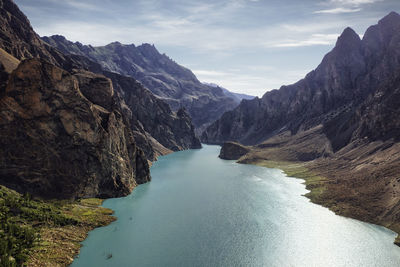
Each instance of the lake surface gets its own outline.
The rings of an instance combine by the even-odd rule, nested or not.
[[[105,201],[103,206],[113,209],[119,220],[106,227],[94,229],[83,243],[81,253],[71,266],[244,266],[400,266],[400,248],[393,244],[396,234],[385,228],[338,216],[327,209],[311,203],[303,196],[307,191],[301,180],[287,177],[279,170],[239,164],[217,158],[220,146],[205,146],[200,150],[183,151],[162,157],[151,167],[152,182],[137,187],[130,196]]]

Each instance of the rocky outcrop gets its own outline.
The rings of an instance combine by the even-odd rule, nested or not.
[[[230,110],[237,106],[237,99],[227,95],[221,88],[200,83],[190,70],[179,65],[164,54],[160,54],[154,46],[149,44],[143,44],[139,46],[131,45],[124,45],[118,42],[115,42],[102,47],[95,47],[88,45],[83,45],[78,42],[74,43],[67,40],[62,36],[56,35],[49,37],[43,37],[43,40],[66,54],[71,54],[85,56],[101,65],[105,70],[132,77],[139,81],[157,96],[168,103],[172,110],[176,111],[183,107],[187,110],[199,132],[212,122],[219,118],[225,111]]]
[[[149,167],[143,152],[136,146],[130,129],[115,99],[111,81],[104,77],[88,73],[79,73],[72,75],[54,65],[38,59],[25,60],[11,75],[6,88],[5,96],[0,99],[0,144],[2,148],[0,155],[0,182],[16,189],[47,197],[67,198],[86,197],[114,197],[128,195],[137,183],[143,183],[150,180]]]
[[[43,59],[73,74],[82,81],[86,79],[83,70],[90,76],[89,72],[109,76],[113,79],[113,85],[116,89],[116,97],[120,103],[122,109],[129,118],[133,117],[138,117],[131,109],[141,113],[160,114],[167,111],[167,114],[163,114],[163,120],[157,120],[164,132],[168,133],[167,137],[161,142],[157,139],[162,135],[158,132],[152,131],[157,127],[148,127],[144,130],[143,125],[148,125],[149,123],[140,121],[136,119],[131,120],[133,132],[138,145],[145,153],[149,160],[155,160],[158,155],[166,154],[174,150],[179,150],[199,147],[199,140],[195,137],[195,133],[191,128],[191,118],[186,118],[181,122],[177,121],[181,119],[169,109],[156,109],[164,106],[161,104],[146,106],[138,102],[144,95],[146,99],[152,99],[147,103],[154,102],[158,103],[162,101],[158,99],[145,89],[133,79],[126,79],[117,74],[113,74],[103,70],[101,65],[81,55],[65,55],[53,47],[42,41],[33,30],[27,18],[18,8],[12,0],[0,0],[1,7],[0,12],[5,15],[0,20],[0,47],[5,49],[0,51],[0,58],[3,63],[8,62],[12,62],[2,55],[8,55],[17,61],[16,66],[20,60],[34,57]],[[83,83],[80,89],[86,92],[96,92],[96,88],[92,88],[93,84],[87,83]],[[92,101],[95,103],[105,97],[101,95],[92,95]],[[124,102],[125,98],[120,96],[131,96],[136,94],[136,97],[131,97],[128,106]],[[1,79],[0,89],[5,86],[6,77]],[[125,83],[121,86],[118,82]],[[176,126],[181,124],[182,128]],[[130,82],[121,82],[128,80]],[[80,70],[78,74],[76,70]],[[118,89],[123,88],[123,91]],[[130,92],[126,94],[123,92]]]
[[[131,125],[135,126],[136,132],[141,127],[164,147],[173,151],[201,148],[200,140],[194,135],[194,127],[191,122],[191,119],[183,109],[176,112],[172,112],[168,104],[154,96],[149,90],[145,89],[142,85],[132,78],[122,76],[118,74],[109,72],[103,73],[112,80],[114,85],[115,90],[119,92],[131,113]]]
[[[221,149],[219,156],[219,158],[229,160],[237,160],[249,152],[251,150],[246,147],[238,143],[234,142],[228,142],[224,143]]]
[[[36,57],[41,57],[51,62],[55,63],[53,56],[42,46],[44,42],[40,40],[39,36],[34,32],[26,16],[22,13],[14,2],[9,0],[0,0],[0,47],[8,53],[16,58],[21,59]],[[20,41],[24,39],[24,43]]]

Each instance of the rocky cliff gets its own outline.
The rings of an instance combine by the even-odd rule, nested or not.
[[[195,136],[190,117],[182,110],[174,112],[164,103],[132,78],[104,71],[100,65],[81,55],[66,55],[42,41],[33,30],[28,20],[11,0],[0,0],[0,82],[0,134],[1,138],[0,165],[0,183],[19,190],[46,197],[70,198],[99,196],[104,197],[122,196],[128,194],[136,184],[143,183],[150,180],[148,160],[155,160],[157,156],[178,150],[201,147],[200,142]]]
[[[1,21],[0,34],[0,41],[5,51],[20,60],[33,57],[41,58],[72,73],[77,69],[82,69],[99,74],[113,77],[113,86],[118,89],[116,93],[124,95],[120,88],[129,91],[129,95],[137,94],[142,96],[145,95],[148,100],[150,97],[152,102],[160,102],[156,97],[142,87],[132,79],[130,83],[131,87],[126,83],[122,86],[118,85],[118,81],[127,81],[120,75],[114,75],[104,70],[100,64],[96,63],[84,56],[80,55],[65,55],[60,51],[42,41],[33,30],[28,20],[25,16],[11,0],[2,0],[2,9],[0,10],[4,15]],[[173,145],[168,145],[164,147],[154,138],[152,129],[134,129],[137,136],[142,140],[143,150],[147,151],[150,160],[154,160],[157,155],[164,154],[172,150],[194,148],[199,148],[199,142],[191,128],[191,118],[178,118],[176,113],[166,109],[159,110],[155,109],[163,105],[156,105],[150,108],[130,100],[130,106],[122,105],[130,109],[134,109],[143,113],[153,113],[162,114],[165,110],[169,115],[168,120],[157,120],[169,133],[170,143],[177,143],[177,146]],[[170,120],[183,119],[181,123],[176,123],[172,130]],[[138,125],[143,125],[143,121],[135,124]],[[186,138],[181,137],[186,134],[190,136]],[[177,124],[181,125],[182,128],[176,127]],[[130,110],[126,113],[133,113]],[[120,101],[124,101],[123,96]],[[186,144],[181,142],[187,141]],[[139,99],[138,95],[135,99]]]
[[[127,195],[137,183],[150,181],[149,167],[143,152],[135,145],[133,137],[115,100],[113,87],[109,79],[86,73],[84,79],[77,74],[73,75],[47,62],[38,59],[24,60],[10,75],[4,96],[0,100],[0,141],[2,149],[0,156],[0,178],[2,183],[19,190],[42,196],[71,198],[96,196],[111,197]],[[87,90],[89,82],[96,91]]]
[[[229,160],[237,160],[249,152],[251,150],[246,147],[238,143],[234,142],[225,142],[221,148],[220,155],[219,153],[219,158]]]
[[[200,140],[194,135],[194,127],[191,122],[191,119],[183,108],[174,113],[170,108],[168,104],[154,96],[149,90],[145,89],[142,85],[132,78],[109,72],[103,73],[112,80],[115,88],[120,94],[129,110],[131,121],[135,131],[140,131],[140,127],[148,134],[163,146],[168,149],[174,151],[189,149],[201,148]]]
[[[88,45],[83,45],[78,42],[74,43],[67,40],[62,36],[57,35],[49,37],[42,37],[45,42],[55,47],[64,53],[85,56],[98,63],[107,71],[116,72],[123,75],[132,77],[139,81],[156,95],[167,102],[170,106],[172,110],[176,111],[183,106],[192,117],[194,125],[199,129],[198,132],[217,119],[226,111],[232,109],[237,106],[237,99],[227,95],[221,88],[200,83],[195,76],[190,70],[179,65],[164,54],[160,54],[154,46],[149,44],[143,44],[139,46],[131,45],[124,45],[118,42],[115,42],[102,47],[95,47]]]

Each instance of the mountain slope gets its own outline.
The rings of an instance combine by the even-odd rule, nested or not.
[[[261,99],[245,100],[234,110],[226,113],[206,130],[202,136],[203,142],[218,143],[236,140],[251,146],[247,154],[239,158],[239,162],[255,164],[284,169],[289,175],[306,179],[307,188],[312,191],[306,195],[314,202],[328,207],[339,214],[383,225],[400,234],[400,143],[400,93],[400,15],[392,12],[366,31],[362,40],[352,29],[347,28],[339,38],[333,50],[326,55],[318,67],[297,83],[266,93]],[[400,245],[400,238],[395,242]]]
[[[138,83],[134,79],[103,71],[100,65],[82,56],[76,55],[66,55],[42,41],[33,30],[28,20],[11,0],[0,0],[1,25],[0,30],[0,132],[1,139],[0,162],[0,183],[21,191],[44,197],[71,198],[100,196],[105,197],[128,195],[135,185],[150,180],[148,160],[155,160],[158,155],[189,148],[197,148],[201,146],[194,133],[194,128],[189,117],[184,110],[172,112],[167,105]],[[153,120],[156,116],[163,120]]]
[[[303,79],[293,85],[283,86],[278,90],[267,92],[261,99],[245,100],[233,111],[225,113],[222,118],[210,126],[204,133],[202,137],[203,141],[211,143],[219,143],[231,140],[236,140],[246,144],[256,144],[280,132],[289,131],[293,134],[300,130],[305,130],[320,124],[329,127],[327,122],[340,115],[354,112],[355,108],[371,94],[380,85],[392,77],[399,67],[400,53],[398,46],[398,40],[400,36],[400,18],[398,14],[392,13],[380,21],[378,25],[367,30],[363,40],[351,29],[347,28],[339,38],[334,49],[326,55],[320,65]],[[380,29],[376,36],[372,36],[376,29]],[[392,34],[383,36],[387,32]]]
[[[49,44],[55,47],[64,53],[85,56],[98,63],[106,70],[135,78],[156,95],[167,102],[171,107],[172,110],[177,110],[181,107],[185,107],[191,116],[194,124],[197,128],[202,129],[207,125],[217,119],[226,111],[232,109],[237,105],[237,101],[227,95],[219,88],[202,84],[189,69],[184,68],[176,63],[164,54],[160,54],[154,46],[149,44],[143,44],[139,46],[132,45],[124,45],[118,42],[115,42],[105,46],[97,47],[83,45],[78,42],[74,43],[67,40],[62,36],[57,35],[49,37],[43,37],[42,39]]]
[[[135,185],[150,180],[149,168],[143,153],[135,144],[129,128],[125,122],[120,109],[115,103],[114,93],[110,80],[93,75],[88,75],[85,81],[71,75],[49,63],[35,59],[23,61],[11,74],[6,89],[5,96],[0,99],[0,130],[2,153],[0,153],[0,177],[1,183],[21,191],[54,198],[68,198],[98,196],[108,197],[128,195]],[[82,89],[88,81],[97,87],[98,94],[103,94],[100,102]]]

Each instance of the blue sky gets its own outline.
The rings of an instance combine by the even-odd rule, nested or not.
[[[59,34],[66,36],[70,40],[95,45],[103,45],[115,41],[127,44],[132,43],[139,45],[143,43],[153,43],[161,53],[165,53],[180,64],[191,69],[201,81],[216,83],[232,91],[261,96],[267,91],[296,81],[302,78],[319,64],[323,56],[330,50],[345,27],[350,26],[362,36],[366,29],[391,11],[400,12],[400,0],[212,0],[62,0],[14,0],[29,18],[34,28],[41,36]]]

